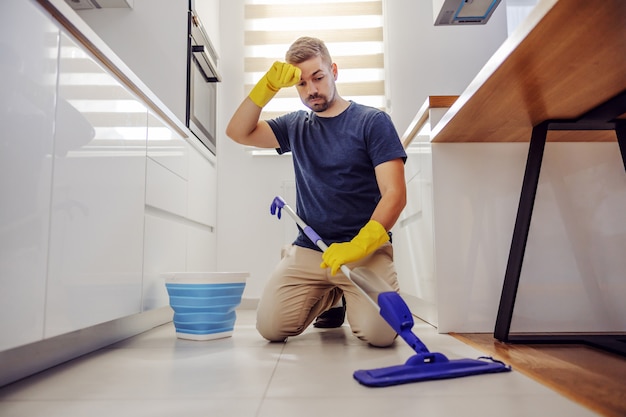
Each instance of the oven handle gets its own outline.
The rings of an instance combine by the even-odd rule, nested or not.
[[[194,61],[197,65],[202,75],[206,82],[220,82],[221,78],[218,73],[216,69],[211,64],[205,51],[204,45],[192,45],[192,52]]]

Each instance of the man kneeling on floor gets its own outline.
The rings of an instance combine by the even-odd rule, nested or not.
[[[406,203],[404,168],[406,154],[390,117],[382,111],[341,98],[336,87],[338,69],[323,42],[317,38],[304,37],[295,41],[288,50],[284,62],[276,62],[254,87],[233,115],[226,130],[227,135],[238,143],[264,148],[275,148],[280,155],[291,151],[296,179],[296,213],[330,245],[324,254],[301,231],[274,270],[265,287],[257,311],[257,329],[267,340],[279,342],[301,333],[321,314],[345,301],[347,320],[354,335],[374,346],[385,347],[393,344],[396,334],[367,299],[339,269],[344,264],[351,268],[365,266],[397,291],[398,285],[389,231],[395,223]],[[295,86],[301,100],[311,111],[295,111],[271,120],[260,120],[261,110],[280,89]],[[318,318],[318,327],[338,327],[343,321],[342,308],[326,314],[338,314],[328,321]]]

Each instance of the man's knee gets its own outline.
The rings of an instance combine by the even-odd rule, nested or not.
[[[260,335],[264,338],[270,342],[277,343],[282,343],[286,341],[287,337],[276,334],[271,334],[264,331],[258,327],[257,326],[257,330],[258,330]]]
[[[375,347],[388,347],[392,345],[397,336],[396,332],[379,316],[371,317],[372,316],[362,318],[356,321],[354,319],[350,321],[351,328],[354,335],[360,339]]]
[[[260,335],[269,341],[274,342],[284,342],[289,336],[296,336],[302,333],[304,329],[302,326],[292,328],[286,324],[277,320],[268,320],[257,317],[256,328]]]
[[[394,342],[397,336],[395,332],[390,333],[386,332],[383,334],[381,331],[376,334],[371,335],[365,339],[369,344],[375,347],[384,348],[391,346]]]

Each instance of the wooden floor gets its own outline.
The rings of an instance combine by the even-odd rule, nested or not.
[[[626,357],[613,354],[597,349],[581,345],[504,344],[494,339],[492,334],[451,334],[456,338],[471,346],[512,366],[513,370],[522,373],[603,416],[622,417],[626,416]]]

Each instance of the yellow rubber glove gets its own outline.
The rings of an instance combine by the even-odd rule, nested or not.
[[[301,73],[300,69],[288,63],[276,61],[263,77],[262,77],[249,94],[250,99],[257,105],[262,108],[268,103],[281,88],[293,86],[300,81]]]
[[[370,220],[350,242],[336,243],[331,244],[322,256],[323,261],[319,267],[324,268],[331,267],[331,275],[335,275],[342,265],[360,260],[373,252],[383,244],[389,240],[389,235],[383,226],[378,222],[374,220]]]

